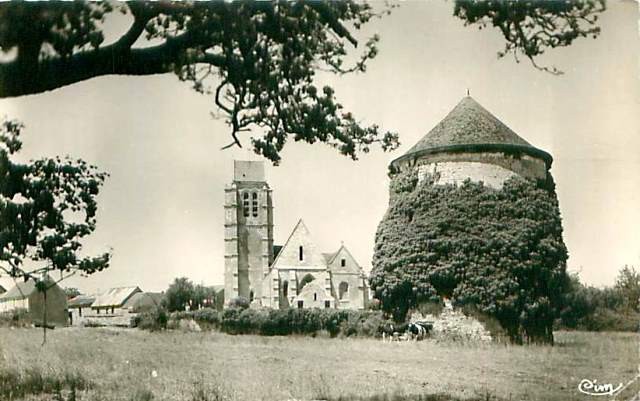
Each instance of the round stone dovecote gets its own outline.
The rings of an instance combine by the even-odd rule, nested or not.
[[[549,178],[549,172],[552,162],[552,155],[533,146],[515,133],[472,98],[468,96],[461,100],[451,112],[405,154],[391,162],[390,169],[392,174],[410,169],[417,169],[419,180],[423,179],[428,173],[432,176],[435,184],[458,184],[467,179],[474,181],[482,181],[487,186],[500,189],[504,181],[515,175],[545,181]]]

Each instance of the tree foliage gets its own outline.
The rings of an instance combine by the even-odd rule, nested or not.
[[[605,0],[566,0],[560,1],[538,0],[516,1],[495,1],[455,0],[454,15],[464,20],[466,25],[476,25],[481,29],[490,24],[500,30],[506,41],[504,50],[498,53],[499,58],[511,53],[518,62],[519,55],[523,55],[529,59],[536,68],[557,74],[562,72],[556,68],[540,66],[535,62],[535,57],[542,55],[547,50],[551,48],[570,46],[577,38],[591,36],[595,39],[600,32],[600,27],[596,26],[598,19],[598,14],[605,10]]]
[[[164,306],[169,312],[180,311],[191,310],[196,310],[202,308],[215,308],[218,302],[218,295],[215,288],[198,284],[194,285],[187,277],[181,277],[175,279],[170,285],[163,300]]]
[[[82,240],[96,229],[97,196],[107,174],[79,159],[63,158],[44,158],[24,163],[16,162],[16,155],[22,145],[19,137],[23,127],[21,123],[11,120],[5,120],[0,123],[0,271],[14,278],[32,279],[41,284],[43,276],[58,270],[62,276],[79,273],[87,275],[108,267],[111,254],[107,253],[96,256],[82,255]]]
[[[456,306],[472,305],[480,312],[496,318],[514,341],[552,341],[552,324],[560,310],[568,282],[565,266],[567,251],[562,239],[561,218],[554,189],[541,187],[535,182],[515,177],[506,181],[502,189],[498,190],[466,180],[461,186],[445,185],[433,185],[432,176],[419,183],[416,171],[398,173],[392,180],[389,208],[377,231],[374,256],[370,282],[376,298],[381,300],[383,309],[394,314],[397,319],[403,319],[408,310],[430,301],[439,302],[442,297],[449,297]]]
[[[576,273],[572,275],[569,290],[566,294],[565,305],[561,313],[558,323],[562,328],[597,331],[637,331],[640,318],[640,310],[632,304],[638,301],[638,277],[633,267],[625,266],[620,270],[615,286],[599,288],[583,284]]]
[[[275,162],[279,160],[279,154],[290,135],[295,141],[324,142],[355,159],[357,151],[367,152],[373,144],[380,143],[385,150],[397,148],[397,134],[381,131],[377,125],[364,126],[336,100],[333,89],[327,86],[318,89],[313,83],[316,70],[323,69],[339,74],[366,70],[366,62],[376,56],[378,36],[374,36],[367,41],[361,55],[348,66],[347,47],[359,44],[347,28],[358,29],[377,15],[370,5],[353,1],[335,2],[287,2],[222,1],[218,2],[130,2],[116,7],[132,17],[131,27],[115,43],[104,45],[103,23],[115,7],[109,2],[40,3],[0,4],[0,46],[4,52],[17,48],[15,60],[0,64],[0,96],[7,97],[41,92],[106,74],[145,75],[172,72],[198,92],[208,94],[231,128],[232,145],[241,145],[238,135],[251,129],[261,134],[253,136],[252,143],[256,152]],[[134,47],[136,41],[145,39],[160,43],[154,46]]]
[[[368,62],[378,54],[378,36],[366,38],[359,54],[353,54],[358,42],[356,33],[373,19],[389,12],[392,7],[353,1],[297,1],[126,2],[7,2],[0,4],[0,48],[7,57],[0,62],[0,98],[39,93],[104,75],[144,75],[174,73],[198,92],[211,96],[217,114],[221,112],[231,129],[232,145],[242,146],[241,133],[252,130],[251,144],[256,152],[277,163],[286,140],[326,143],[352,158],[378,144],[385,150],[395,149],[398,144],[397,133],[382,130],[376,125],[364,125],[338,102],[331,86],[318,87],[313,81],[318,70],[341,74],[366,71]],[[505,53],[524,54],[532,60],[549,48],[569,45],[578,37],[599,34],[599,28],[594,26],[598,13],[604,9],[603,0],[572,0],[564,2],[548,2],[543,0],[494,2],[456,0],[454,14],[467,24],[492,25],[501,29],[506,41]],[[114,17],[116,10],[126,14],[130,21],[129,29],[111,43],[105,43],[104,29]]]
[[[67,298],[67,299],[71,299],[77,296],[81,295],[81,293],[78,288],[72,287],[66,287],[65,289],[64,287],[64,292]]]
[[[164,305],[169,312],[186,310],[194,296],[194,287],[192,282],[186,277],[175,278],[172,284],[167,288],[166,294],[163,300]]]
[[[640,312],[640,272],[636,271],[634,266],[625,265],[620,271],[616,279],[614,289],[619,293],[622,300],[622,308],[629,312]]]

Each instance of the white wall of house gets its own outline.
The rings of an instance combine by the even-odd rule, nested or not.
[[[20,300],[12,300],[1,302],[0,303],[0,313],[8,312],[12,311],[16,309],[28,309],[29,305],[28,303],[28,299],[24,299]]]

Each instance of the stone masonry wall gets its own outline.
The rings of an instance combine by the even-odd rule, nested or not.
[[[491,342],[492,338],[491,334],[484,326],[481,322],[471,317],[466,316],[460,311],[453,308],[449,302],[446,302],[444,308],[438,316],[430,314],[423,315],[418,312],[413,313],[410,318],[411,322],[425,321],[429,321],[433,322],[433,328],[431,332],[432,338],[439,340],[446,340],[448,341],[455,340],[477,342]]]
[[[400,162],[396,166],[403,170],[417,167],[420,179],[427,173],[439,173],[440,177],[439,184],[459,184],[468,178],[474,181],[482,181],[488,186],[499,189],[504,181],[514,175],[518,175],[528,178],[547,179],[547,168],[544,161],[525,154],[521,154],[517,156],[496,152],[486,152],[480,153],[463,152],[459,153],[445,153],[425,155],[414,161],[408,160]]]
[[[423,180],[426,174],[430,174],[437,178],[435,184],[448,184],[461,185],[467,179],[476,182],[484,182],[485,186],[497,189],[502,188],[503,183],[508,179],[517,174],[512,171],[496,165],[477,162],[442,162],[434,163],[422,164],[418,166],[418,173],[419,181]]]

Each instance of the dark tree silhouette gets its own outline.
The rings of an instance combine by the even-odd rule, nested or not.
[[[254,133],[252,144],[256,152],[277,163],[280,151],[291,136],[295,141],[324,142],[355,159],[358,151],[367,152],[373,144],[380,144],[385,151],[398,146],[397,134],[384,132],[376,125],[365,126],[337,102],[332,87],[314,87],[314,75],[319,69],[341,74],[366,71],[367,62],[377,55],[377,35],[367,39],[359,56],[350,54],[350,48],[359,46],[354,33],[374,18],[389,12],[392,6],[379,6],[378,12],[370,4],[353,1],[299,1],[131,2],[114,4],[107,2],[8,2],[0,4],[0,48],[5,54],[5,61],[0,62],[0,98],[40,93],[103,75],[144,75],[174,73],[198,92],[208,94],[231,128],[232,145],[241,146],[240,134],[251,129]],[[576,37],[599,34],[599,28],[594,26],[598,13],[605,9],[602,0],[492,2],[456,0],[453,14],[470,24],[484,26],[490,23],[501,30],[507,43],[504,53],[523,54],[532,60],[549,48],[569,45]],[[105,44],[102,27],[116,10],[129,15],[131,22],[128,30],[112,43]]]
[[[97,196],[107,174],[97,171],[96,167],[83,161],[57,157],[34,160],[24,164],[12,160],[22,146],[19,136],[23,127],[21,123],[11,120],[5,120],[0,123],[0,272],[15,278],[32,279],[38,283],[49,273],[57,271],[63,276],[77,273],[90,274],[108,267],[110,253],[105,253],[95,257],[81,255],[82,247],[81,240],[96,229]]]
[[[499,58],[511,53],[519,63],[519,55],[523,55],[529,59],[536,68],[556,74],[562,73],[558,68],[539,66],[533,58],[542,54],[549,48],[568,46],[577,38],[591,36],[595,38],[600,32],[600,28],[596,25],[598,18],[598,14],[605,10],[605,0],[566,0],[560,1],[538,0],[516,1],[490,1],[456,0],[455,4],[454,15],[464,20],[467,25],[476,25],[481,29],[489,24],[499,29],[507,41],[504,50],[498,53]]]

